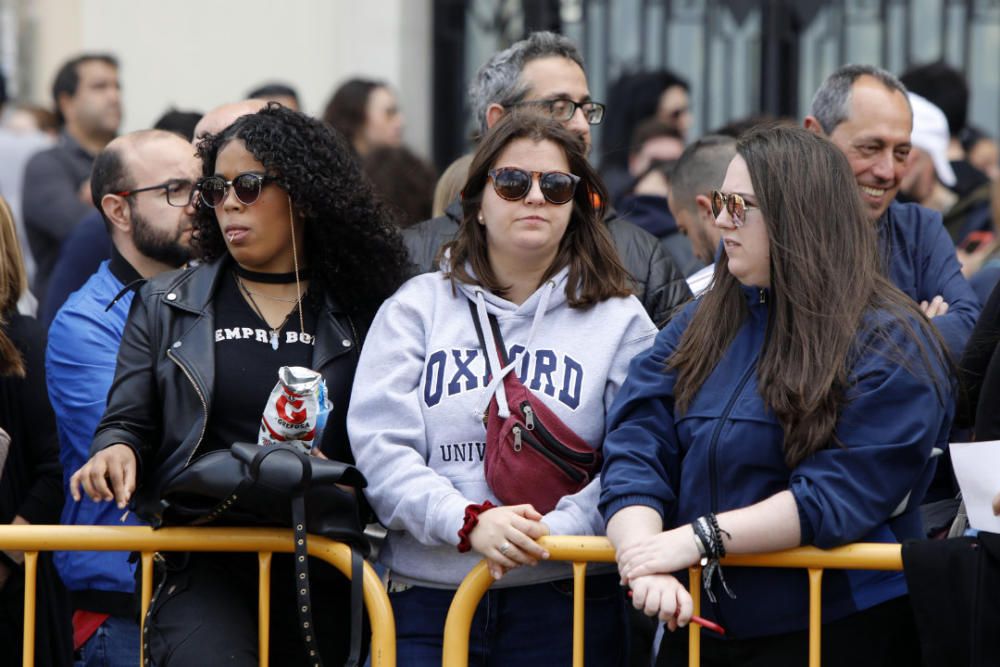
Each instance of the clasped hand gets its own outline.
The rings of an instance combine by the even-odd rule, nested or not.
[[[539,560],[548,559],[549,553],[534,541],[549,534],[549,529],[541,520],[543,516],[529,504],[495,507],[481,513],[478,518],[478,522],[469,535],[471,546],[486,558],[488,567],[494,579],[499,580],[505,572],[522,565],[536,565]]]
[[[616,556],[622,584],[630,587],[633,607],[650,616],[656,616],[667,624],[670,630],[687,625],[693,612],[693,603],[690,593],[671,573],[688,568],[699,560],[700,556],[690,526],[682,526],[672,530],[656,533],[639,539],[622,547]]]

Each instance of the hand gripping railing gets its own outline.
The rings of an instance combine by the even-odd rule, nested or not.
[[[292,530],[264,528],[167,528],[154,531],[148,527],[7,525],[0,527],[0,549],[25,551],[24,651],[23,666],[30,667],[34,664],[35,632],[35,599],[38,551],[141,551],[142,574],[141,597],[143,620],[151,600],[153,584],[153,559],[156,552],[258,552],[259,566],[259,656],[261,666],[267,666],[269,657],[270,573],[272,554],[294,552]],[[375,571],[365,561],[363,577],[363,595],[371,625],[371,666],[376,667],[394,667],[396,663],[395,626],[388,596]],[[308,554],[328,562],[350,579],[351,557],[349,546],[322,537],[310,536],[308,540]]]
[[[809,625],[809,667],[819,667],[821,639],[821,583],[824,569],[902,570],[901,550],[898,544],[857,543],[825,551],[812,547],[802,547],[779,552],[748,555],[730,555],[721,562],[727,566],[806,568],[808,572],[810,598]],[[573,649],[573,667],[584,667],[584,588],[587,562],[614,562],[614,551],[607,539],[602,537],[561,536],[540,538],[539,542],[550,554],[550,561],[571,561],[574,580]],[[493,581],[484,561],[476,565],[459,586],[448,613],[444,632],[443,667],[467,667],[469,638],[472,619],[477,605]],[[689,627],[689,666],[696,667],[700,664],[700,626],[692,623]],[[691,590],[698,591],[700,587],[700,566],[689,569]],[[693,596],[695,615],[700,613],[700,594]]]

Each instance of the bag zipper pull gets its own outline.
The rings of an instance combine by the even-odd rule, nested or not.
[[[528,431],[533,431],[535,428],[535,422],[534,418],[533,409],[528,405],[523,406],[523,412],[525,416],[525,425]]]
[[[515,452],[520,452],[522,448],[522,432],[520,426],[514,426],[512,430],[514,435],[514,439],[513,448]]]

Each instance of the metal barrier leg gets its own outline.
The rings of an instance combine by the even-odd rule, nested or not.
[[[823,569],[809,568],[808,573],[810,599],[809,622],[809,667],[820,667],[821,657],[821,642],[822,622],[821,618],[822,602],[822,583]]]
[[[693,603],[693,615],[700,615],[701,589],[701,566],[689,567],[689,590],[691,594]],[[691,622],[688,627],[689,629],[689,667],[699,667],[700,663],[700,625]]]
[[[383,584],[378,574],[367,560],[363,565],[364,600],[371,620],[371,643],[369,655],[371,667],[396,667],[396,650],[395,627],[391,606]],[[375,621],[381,619],[380,623]]]
[[[258,620],[259,626],[258,643],[259,663],[262,667],[266,667],[269,663],[269,636],[270,614],[270,580],[272,556],[272,552],[258,552],[259,565]]]
[[[23,662],[24,667],[34,667],[36,611],[37,575],[37,567],[38,551],[26,551],[24,565],[25,586],[24,603]]]
[[[584,667],[584,636],[585,592],[585,580],[587,563],[583,562],[573,562],[574,588],[573,643],[573,667]]]
[[[146,645],[146,617],[151,603],[153,583],[154,567],[154,553],[143,551],[141,554],[141,602],[140,625],[140,665],[145,665],[145,657],[144,653]]]
[[[485,561],[480,561],[470,572],[459,586],[447,615],[444,632],[443,647],[443,667],[468,667],[469,641],[472,620],[479,601],[493,582]]]

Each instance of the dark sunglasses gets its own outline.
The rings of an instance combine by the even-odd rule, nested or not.
[[[127,197],[143,192],[163,189],[165,192],[168,205],[175,207],[187,207],[191,202],[196,190],[195,186],[191,181],[182,179],[174,179],[161,184],[112,193],[118,196]]]
[[[740,228],[744,223],[747,210],[759,209],[759,207],[748,203],[743,196],[735,193],[731,194],[726,194],[718,190],[713,190],[711,194],[711,205],[713,214],[717,219],[724,208],[727,211],[732,219],[735,226]]]
[[[204,177],[197,185],[203,202],[206,206],[213,208],[217,207],[225,201],[230,185],[238,201],[247,206],[254,204],[260,196],[264,184],[275,179],[257,173],[248,172],[237,175],[230,182],[219,176]]]
[[[533,172],[514,167],[503,167],[491,170],[487,172],[493,184],[494,190],[498,196],[506,200],[513,201],[524,199],[530,192],[534,178],[538,178],[540,190],[545,200],[553,204],[560,205],[567,203],[572,199],[580,179],[577,175],[557,171],[541,172]]]

